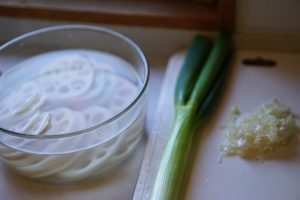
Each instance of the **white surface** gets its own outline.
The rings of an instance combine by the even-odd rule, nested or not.
[[[280,149],[268,160],[264,162],[250,161],[244,160],[236,157],[230,158],[225,158],[219,163],[220,146],[223,139],[223,130],[218,126],[228,119],[229,112],[232,105],[237,105],[242,112],[252,111],[264,102],[269,100],[274,97],[278,98],[291,107],[293,112],[300,114],[300,108],[299,104],[300,100],[300,54],[294,54],[273,53],[255,52],[239,52],[236,57],[230,78],[220,102],[216,107],[216,111],[205,128],[200,133],[199,144],[195,158],[189,189],[187,195],[187,199],[210,199],[219,200],[223,199],[230,200],[296,200],[300,199],[300,149],[299,140],[296,136],[289,146]],[[259,56],[275,59],[279,65],[273,68],[248,67],[241,65],[241,60],[246,57],[254,57]]]
[[[237,0],[237,29],[239,31],[273,32],[292,33],[296,33],[300,34],[300,20],[298,20],[300,17],[300,1],[296,0]]]
[[[205,127],[199,131],[199,136],[196,143],[195,154],[192,158],[190,176],[187,180],[188,184],[187,188],[186,199],[193,200],[242,200],[300,200],[300,194],[299,188],[300,182],[300,148],[298,138],[294,139],[289,146],[280,149],[268,160],[264,162],[250,161],[240,159],[235,157],[231,158],[224,158],[220,164],[220,148],[223,138],[223,131],[219,126],[226,122],[231,106],[236,104],[243,111],[251,111],[264,102],[275,96],[291,107],[294,112],[300,114],[300,105],[299,107],[300,95],[299,91],[300,85],[300,58],[299,54],[278,53],[253,51],[239,51],[236,55],[232,67],[233,67],[219,102],[215,107],[216,109]],[[152,131],[152,141],[150,140],[147,147],[146,154],[142,167],[134,197],[134,200],[142,199],[144,200],[148,199],[152,188],[153,181],[162,151],[164,143],[172,125],[174,114],[173,98],[175,84],[177,75],[184,57],[184,53],[178,53],[171,58],[167,69],[166,76],[162,90],[158,108]],[[262,56],[269,59],[276,59],[278,66],[271,68],[243,66],[240,61],[247,57],[253,58],[258,56]]]

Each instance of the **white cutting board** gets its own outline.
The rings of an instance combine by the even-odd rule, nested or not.
[[[261,104],[275,97],[279,99],[289,106],[290,106],[293,112],[300,114],[300,53],[285,53],[250,51],[238,51],[235,56],[231,71],[222,94],[218,102],[215,106],[215,111],[204,128],[200,130],[190,175],[187,184],[186,199],[191,200],[300,200],[300,142],[296,136],[289,146],[279,149],[270,159],[263,162],[243,160],[237,157],[225,158],[220,163],[220,148],[223,138],[224,131],[220,129],[220,125],[225,123],[227,119],[232,105],[238,106],[242,112],[251,112]],[[141,199],[145,200],[149,198],[163,147],[171,127],[174,116],[173,96],[176,79],[184,58],[186,52],[181,52],[174,55],[169,62],[162,90],[154,126],[150,136],[144,160],[134,195],[135,200]],[[262,67],[245,66],[240,62],[245,58],[254,58],[259,56],[277,61],[277,66],[272,68]]]

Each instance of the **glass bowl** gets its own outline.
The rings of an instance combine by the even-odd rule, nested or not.
[[[79,25],[64,25],[45,28],[25,34],[10,41],[0,47],[0,68],[1,72],[0,83],[0,153],[2,161],[13,170],[28,177],[53,182],[70,182],[105,175],[115,169],[131,155],[139,142],[144,131],[146,93],[149,76],[149,70],[144,54],[136,44],[126,37],[114,31],[102,27]]]

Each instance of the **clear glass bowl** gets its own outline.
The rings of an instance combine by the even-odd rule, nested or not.
[[[85,50],[108,53],[122,59],[133,68],[124,70],[121,63],[114,72],[137,85],[137,94],[128,105],[112,115],[104,121],[67,132],[46,134],[34,134],[11,128],[15,123],[5,124],[0,116],[0,152],[1,158],[10,168],[19,173],[31,178],[53,182],[67,182],[85,179],[106,174],[118,166],[131,155],[141,138],[144,130],[146,93],[149,76],[149,69],[144,54],[136,44],[126,37],[109,29],[94,26],[76,25],[65,25],[46,28],[31,32],[14,39],[0,47],[0,69],[2,74],[0,78],[0,94],[14,94],[18,100],[19,90],[13,89],[18,82],[25,82],[31,78],[30,72],[36,71],[40,72],[50,63],[52,59],[24,67],[24,61],[40,55],[51,55],[47,53],[62,51],[87,51]],[[8,113],[0,104],[0,112],[4,115]],[[73,102],[64,102],[67,106]],[[94,74],[94,79],[101,78]],[[116,88],[122,86],[117,84]],[[18,73],[14,73],[17,69]]]

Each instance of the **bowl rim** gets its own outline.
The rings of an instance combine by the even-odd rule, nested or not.
[[[130,45],[135,50],[142,61],[145,70],[144,79],[142,82],[142,87],[138,94],[135,98],[127,107],[117,114],[105,121],[84,129],[79,130],[55,135],[35,135],[24,133],[14,131],[6,129],[0,126],[0,134],[4,133],[15,137],[29,139],[36,139],[40,140],[53,139],[66,138],[86,134],[90,132],[100,128],[106,126],[111,123],[112,123],[123,116],[131,110],[143,97],[146,92],[148,86],[149,78],[149,66],[146,58],[143,52],[139,46],[135,42],[124,35],[116,31],[100,26],[75,24],[73,25],[60,25],[43,28],[26,33],[19,36],[7,42],[0,46],[0,51],[6,48],[15,43],[33,36],[54,31],[69,30],[81,30],[101,32],[115,37],[124,41]]]

